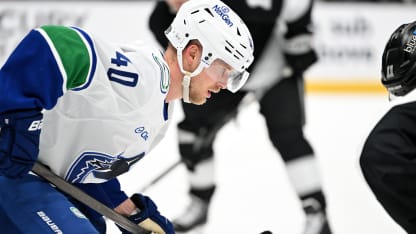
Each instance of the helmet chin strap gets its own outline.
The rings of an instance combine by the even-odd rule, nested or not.
[[[189,90],[190,83],[191,79],[191,73],[187,72],[186,71],[182,81],[182,97],[184,102],[186,103],[190,103]]]
[[[184,75],[182,82],[182,97],[183,101],[187,103],[191,103],[189,93],[190,95],[190,88],[191,78],[201,73],[204,67],[204,64],[201,62],[199,65],[192,73],[184,70],[183,67],[182,63],[179,63],[179,66],[181,70]],[[182,61],[182,58],[181,53],[178,53],[177,58],[178,56],[178,61]]]

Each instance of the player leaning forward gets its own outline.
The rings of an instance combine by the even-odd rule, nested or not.
[[[390,216],[408,233],[412,234],[416,233],[416,186],[415,182],[416,170],[416,57],[416,21],[400,25],[393,33],[392,33],[385,46],[382,58],[382,84],[388,90],[390,103],[367,137],[360,156],[360,165],[365,179],[377,199]]]
[[[45,26],[32,30],[20,43],[0,70],[0,225],[3,233],[105,233],[105,222],[101,215],[61,193],[40,178],[29,173],[35,161],[39,160],[64,179],[72,183],[119,213],[138,223],[150,219],[152,225],[146,227],[157,233],[174,233],[171,223],[158,212],[157,208],[149,197],[138,194],[128,197],[121,189],[116,177],[125,172],[151,150],[163,137],[171,117],[172,101],[182,98],[195,104],[203,104],[210,94],[226,88],[236,92],[244,83],[249,75],[245,70],[253,60],[253,46],[250,33],[239,17],[219,0],[191,0],[182,7],[166,33],[171,44],[164,54],[137,43],[121,45],[108,44],[79,28],[59,26]],[[136,207],[143,211],[137,214]]]

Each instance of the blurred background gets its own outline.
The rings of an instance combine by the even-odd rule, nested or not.
[[[322,169],[324,189],[328,195],[329,218],[335,234],[401,234],[405,233],[388,216],[372,195],[359,170],[358,159],[364,139],[388,105],[387,93],[379,82],[381,54],[385,43],[392,31],[401,24],[415,20],[416,4],[412,0],[380,1],[363,1],[317,0],[313,14],[315,29],[315,41],[320,60],[306,73],[306,102],[307,124],[304,131],[314,147]],[[258,113],[258,104],[249,102],[237,118],[222,129],[215,144],[218,187],[206,232],[220,234],[231,233],[252,234],[267,230],[282,234],[299,234],[302,227],[301,207],[289,185],[283,164],[268,139],[264,121]],[[0,0],[0,63],[2,64],[19,41],[31,28],[44,24],[62,24],[82,27],[109,41],[118,42],[140,40],[158,46],[148,27],[148,18],[156,1],[150,0],[112,1],[108,0],[82,1],[72,1],[68,0],[52,1],[17,0],[9,1]],[[157,203],[161,212],[171,217],[177,216],[187,202],[184,166],[180,165],[162,179],[144,191],[146,185],[179,159],[176,136],[176,123],[182,119],[181,106],[176,104],[174,120],[163,142],[131,172],[119,178],[128,193],[143,192],[151,196]],[[113,224],[109,224],[109,233],[119,233]]]

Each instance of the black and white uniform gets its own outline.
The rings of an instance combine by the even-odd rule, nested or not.
[[[324,209],[326,205],[322,191],[313,150],[303,133],[303,128],[305,119],[304,114],[303,72],[316,61],[316,55],[311,44],[311,13],[313,4],[313,0],[281,1],[256,1],[251,0],[243,1],[224,0],[224,2],[236,11],[244,20],[251,32],[255,46],[254,55],[255,59],[250,69],[251,74],[248,82],[241,90],[236,93],[225,91],[215,94],[202,106],[197,106],[183,103],[184,118],[179,124],[179,145],[181,156],[189,169],[191,185],[190,193],[206,201],[210,201],[215,189],[213,158],[214,154],[213,145],[216,135],[221,128],[237,114],[239,105],[244,97],[250,92],[254,92],[260,105],[260,112],[265,118],[270,139],[281,155],[287,166],[289,177],[300,198],[305,199],[312,197],[319,201]],[[150,17],[149,26],[162,46],[166,47],[168,42],[162,29],[167,29],[174,15],[170,12],[167,4],[162,1],[157,4]]]
[[[365,178],[376,197],[391,217],[409,233],[416,233],[416,126],[416,89],[404,96],[396,98],[391,104],[388,110],[382,117],[372,130],[367,138],[360,156],[360,165]]]

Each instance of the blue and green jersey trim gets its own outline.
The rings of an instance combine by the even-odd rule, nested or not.
[[[97,63],[97,58],[94,44],[92,39],[86,32],[79,28],[74,27],[70,27],[50,25],[46,25],[41,27],[39,30],[43,31],[42,35],[44,36],[51,48],[59,66],[64,80],[65,89],[70,90],[81,90],[87,88],[90,84],[94,75]]]

